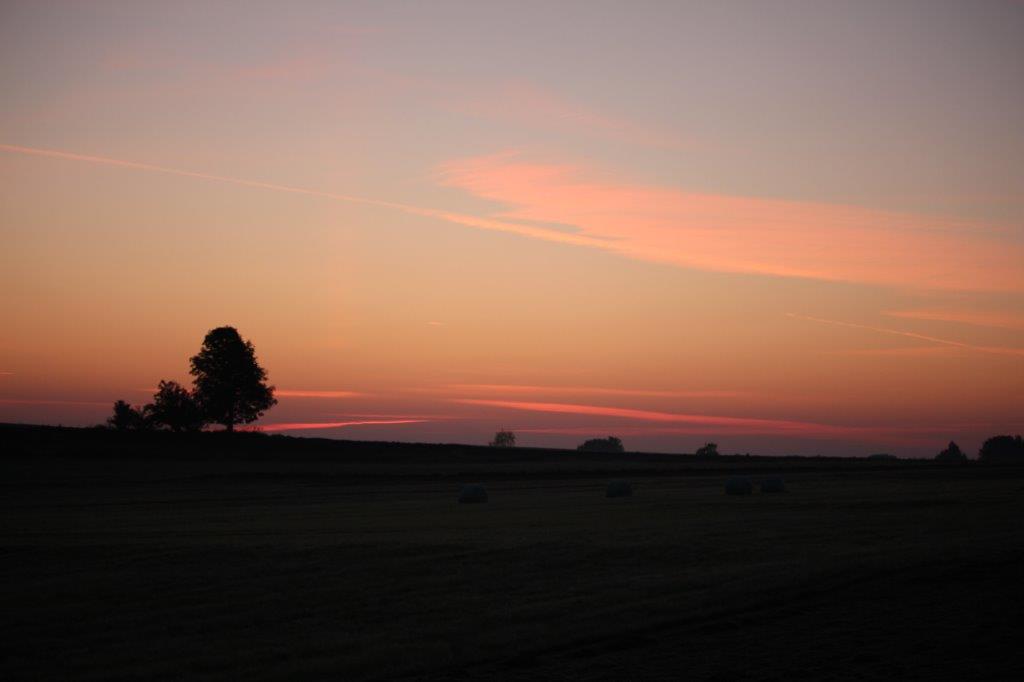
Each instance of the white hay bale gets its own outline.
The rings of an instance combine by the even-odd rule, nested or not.
[[[762,493],[778,493],[785,492],[785,483],[782,477],[775,476],[766,478],[761,481],[760,488]]]
[[[457,502],[466,504],[471,503],[484,503],[488,501],[488,494],[486,488],[481,484],[475,483],[462,486]]]
[[[615,497],[628,497],[632,495],[632,488],[630,482],[623,480],[610,480],[606,487],[606,497],[610,498]]]
[[[725,493],[731,495],[750,495],[753,491],[753,486],[752,482],[748,477],[742,476],[735,476],[730,478],[726,481],[725,488]]]

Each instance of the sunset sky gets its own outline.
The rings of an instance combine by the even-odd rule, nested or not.
[[[194,2],[2,2],[0,11],[0,422],[88,425],[103,422],[116,398],[145,403],[161,378],[188,382],[188,361],[209,329],[228,323],[253,342],[281,402],[258,423],[267,431],[342,438],[485,443],[500,426],[515,431],[522,446],[571,446],[589,437],[618,435],[630,449],[689,453],[710,439],[726,453],[932,456],[953,438],[972,455],[986,436],[1024,431],[1024,3],[1008,0],[807,2]]]

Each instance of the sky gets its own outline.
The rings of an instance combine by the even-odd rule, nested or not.
[[[1024,431],[1024,3],[1008,0],[857,2],[43,2],[0,2],[0,422],[88,425],[103,422],[116,398],[144,404],[161,378],[189,382],[188,361],[209,329],[231,324],[253,343],[281,402],[256,424],[264,431],[350,439],[486,443],[498,428],[514,430],[521,445],[571,447],[588,438],[615,435],[630,449],[688,453],[710,440],[726,453],[933,456],[952,439],[973,453],[987,436]]]

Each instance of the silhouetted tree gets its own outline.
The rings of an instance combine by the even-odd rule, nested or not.
[[[139,430],[150,428],[151,424],[147,407],[132,406],[127,402],[123,400],[117,400],[113,406],[113,414],[107,421],[107,425],[111,428],[118,430]]]
[[[715,457],[719,455],[717,444],[712,442],[708,442],[697,450],[695,454],[698,457]]]
[[[204,426],[204,418],[203,413],[194,397],[190,391],[176,382],[161,380],[153,402],[149,407],[153,425],[166,427],[175,432],[186,431],[198,431]]]
[[[954,441],[951,441],[946,449],[937,454],[935,458],[936,461],[947,462],[966,462],[968,458]]]
[[[610,436],[603,439],[600,438],[588,440],[578,446],[577,450],[585,452],[620,453],[624,452],[624,448],[620,438]]]
[[[516,443],[516,436],[512,431],[500,430],[495,433],[494,439],[488,444],[492,447],[514,447]]]
[[[1024,441],[1021,436],[999,435],[986,440],[979,451],[979,460],[988,463],[1024,463]]]
[[[194,377],[194,397],[199,406],[206,421],[224,425],[227,431],[233,431],[235,424],[252,422],[262,416],[263,412],[277,403],[273,395],[274,387],[266,385],[267,372],[257,364],[253,344],[243,340],[235,328],[226,326],[211,330],[205,337],[199,353],[191,358],[191,373]]]

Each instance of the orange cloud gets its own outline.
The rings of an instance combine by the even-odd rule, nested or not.
[[[1020,266],[1024,249],[1015,243],[999,241],[996,228],[951,220],[893,213],[852,206],[696,193],[668,187],[635,185],[598,178],[596,173],[574,165],[529,163],[514,155],[502,154],[452,161],[439,167],[439,182],[505,206],[493,215],[497,221],[568,225],[577,231],[545,229],[542,238],[566,242],[566,237],[629,257],[714,271],[741,272],[930,289],[1024,292],[1024,270]]]
[[[356,397],[365,395],[359,392],[338,390],[307,390],[275,389],[275,396],[280,397],[313,398],[331,399]]]

